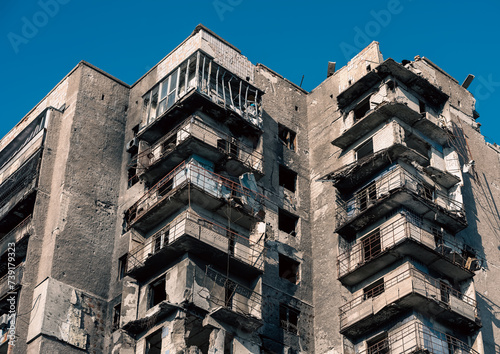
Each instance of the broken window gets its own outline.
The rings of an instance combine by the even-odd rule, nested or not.
[[[278,226],[279,230],[283,231],[293,236],[296,236],[296,229],[298,221],[298,217],[280,208],[278,214]]]
[[[368,348],[367,353],[370,354],[382,354],[389,353],[389,343],[388,336],[387,332],[384,332],[384,333],[372,339],[367,341],[367,346]]]
[[[228,279],[227,279],[224,286],[225,294],[225,301],[224,303],[226,307],[231,308],[232,308],[234,295],[236,290],[236,284],[232,281]]]
[[[278,124],[278,136],[280,140],[285,146],[291,150],[295,151],[295,147],[296,133],[284,126],[285,125]]]
[[[119,258],[118,263],[118,280],[120,280],[125,276],[127,272],[128,262],[128,254],[126,254]]]
[[[300,263],[291,258],[281,254],[279,254],[279,275],[280,277],[289,281],[294,284],[298,284],[299,267]]]
[[[449,301],[449,295],[451,291],[451,287],[448,285],[446,281],[440,280],[439,279],[440,293],[441,301],[448,303]]]
[[[164,277],[162,277],[162,278],[154,282],[149,285],[149,299],[148,308],[151,308],[155,306],[166,299],[166,282]]]
[[[282,165],[279,165],[279,185],[282,186],[292,192],[295,192],[296,190],[297,173],[293,171]]]
[[[364,211],[374,203],[377,199],[377,193],[376,182],[374,181],[364,188],[356,194],[357,199],[360,213]]]
[[[157,252],[165,246],[169,241],[169,229],[165,229],[167,230],[163,230],[159,233],[154,236],[153,245],[153,253]]]
[[[113,307],[113,316],[112,329],[113,331],[118,329],[120,325],[121,309],[121,303],[118,304]]]
[[[373,147],[373,139],[371,138],[362,144],[355,150],[356,154],[356,158],[359,162],[363,157],[371,155],[374,152]]]
[[[279,304],[279,312],[280,326],[287,331],[297,335],[298,332],[298,321],[300,312],[293,308],[284,304]]]
[[[424,102],[420,100],[419,101],[419,111],[422,115],[423,114],[426,112],[426,106]]]
[[[423,184],[419,184],[418,189],[418,194],[422,197],[430,201],[434,201],[434,187],[426,184],[421,183]]]
[[[354,119],[355,121],[360,119],[363,118],[370,109],[370,96],[361,101],[354,109]]]
[[[146,338],[146,354],[161,354],[162,338],[162,329],[159,329],[147,337]]]
[[[431,227],[431,231],[434,237],[434,238],[436,244],[436,246],[442,245],[444,243],[443,238],[443,233],[442,229],[439,229],[435,227]]]
[[[378,228],[377,230],[369,234],[369,235],[362,239],[363,251],[363,257],[365,263],[372,259],[378,256],[381,252],[381,243],[380,232]]]
[[[128,188],[129,188],[136,184],[139,180],[138,176],[137,175],[137,171],[136,167],[130,167],[128,170]]]
[[[238,155],[238,147],[235,143],[227,141],[228,140],[222,139],[218,139],[217,142],[217,148],[221,151],[228,155],[233,157],[237,157]]]
[[[384,284],[384,280],[383,278],[379,280],[364,288],[363,291],[364,299],[366,300],[367,299],[376,297],[384,292],[385,289]]]

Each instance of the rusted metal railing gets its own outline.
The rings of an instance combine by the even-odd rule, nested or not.
[[[337,228],[352,220],[383,198],[389,195],[399,189],[405,189],[418,195],[422,198],[460,217],[465,217],[465,212],[462,203],[450,198],[446,194],[435,189],[407,171],[398,165],[396,168],[370,183],[365,187],[355,192],[353,197],[347,200],[343,200],[340,196],[337,199],[336,224]]]

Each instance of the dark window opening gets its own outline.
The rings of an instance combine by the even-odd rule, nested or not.
[[[132,167],[128,168],[128,188],[129,188],[136,184],[139,180],[139,178],[137,174],[137,170],[135,167]]]
[[[295,111],[298,111],[299,107],[298,109],[298,106],[295,106]]]
[[[386,332],[381,335],[368,341],[367,342],[367,346],[368,348],[367,353],[370,354],[382,354],[389,353],[389,344],[388,335]]]
[[[162,329],[159,329],[152,334],[147,337],[146,340],[146,354],[161,354],[162,336]]]
[[[128,254],[126,254],[119,258],[118,263],[118,279],[120,280],[125,276],[127,272],[128,262]]]
[[[429,152],[430,146],[425,142],[424,141],[417,138],[416,139],[414,135],[408,135],[408,136],[405,140],[407,147],[412,149],[424,156],[427,157],[429,156]]]
[[[153,244],[153,252],[155,253],[157,252],[167,245],[169,241],[169,229],[161,231],[161,232],[155,236]]]
[[[217,148],[226,154],[233,157],[237,157],[238,155],[238,149],[237,145],[224,139],[218,139],[217,142]]]
[[[371,66],[369,63],[366,67],[366,71],[369,72],[371,71]]]
[[[354,117],[355,121],[360,119],[364,117],[370,109],[370,97],[367,97],[358,104],[354,109]]]
[[[357,198],[360,212],[364,211],[369,207],[377,200],[377,196],[376,183],[377,182],[373,181],[366,187],[356,194]]]
[[[292,192],[295,192],[296,190],[297,173],[285,167],[286,166],[279,165],[279,185],[282,186]]]
[[[165,155],[171,152],[175,149],[177,141],[177,137],[178,136],[174,135],[162,143],[161,147],[161,151],[162,155]]]
[[[149,286],[149,304],[148,308],[151,308],[155,306],[166,299],[166,283],[165,278],[163,278],[153,283]]]
[[[296,133],[284,126],[280,124],[278,124],[278,136],[281,141],[285,146],[291,150],[295,150],[295,148],[296,142],[295,144],[296,137]]]
[[[390,91],[394,92],[397,86],[397,83],[396,82],[392,80],[387,82],[387,86]]]
[[[139,124],[136,125],[132,128],[133,136],[136,137],[138,133],[139,129]]]
[[[446,339],[448,348],[448,352],[449,354],[453,354],[457,353],[466,352],[462,349],[464,349],[459,340],[448,334],[446,334]]]
[[[285,211],[286,210],[279,209],[278,218],[278,226],[279,230],[283,231],[293,236],[296,236],[296,229],[298,221],[298,217]]]
[[[279,254],[279,275],[280,277],[289,281],[294,284],[298,284],[299,267],[300,263],[284,255]]]
[[[424,102],[419,100],[419,112],[422,114],[426,112],[426,106]]]
[[[357,160],[361,160],[362,158],[370,155],[373,154],[373,139],[371,138],[359,146],[356,150],[356,156]]]
[[[441,245],[444,243],[443,238],[443,233],[442,229],[437,229],[439,228],[432,227],[431,230],[432,234],[433,234],[436,245],[437,246]]]
[[[104,100],[105,95],[103,94],[102,93],[101,100]]]
[[[279,304],[279,312],[280,326],[287,331],[297,335],[298,332],[298,321],[300,312],[299,311],[284,304]]]
[[[451,288],[445,281],[439,280],[440,292],[441,301],[447,303],[449,302],[449,295],[451,291]]]
[[[168,180],[158,187],[157,192],[159,197],[163,197],[164,196],[173,189],[174,178],[173,178],[169,180]]]
[[[382,278],[363,289],[364,297],[365,301],[367,299],[376,297],[384,292],[385,289],[384,284],[384,279]]]
[[[362,239],[363,251],[363,256],[365,263],[372,259],[378,256],[381,252],[381,243],[380,232],[377,228],[377,230],[373,232],[364,238]]]
[[[430,186],[426,184],[422,184],[419,189],[419,195],[426,199],[430,201],[434,201],[434,187]]]
[[[121,303],[116,305],[115,305],[113,309],[113,318],[112,327],[113,331],[118,329],[120,325],[121,309]]]

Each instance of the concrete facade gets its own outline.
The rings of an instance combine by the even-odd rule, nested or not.
[[[337,71],[330,64],[326,80],[309,93],[262,64],[253,64],[236,48],[200,24],[189,37],[133,85],[126,84],[87,63],[81,61],[0,143],[0,237],[2,281],[0,285],[1,335],[0,353],[309,353],[498,353],[499,345],[499,253],[500,147],[485,142],[480,132],[473,95],[426,57],[400,63],[383,57],[375,41]]]

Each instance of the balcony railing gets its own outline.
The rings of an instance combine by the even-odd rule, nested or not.
[[[364,238],[339,254],[337,263],[338,275],[339,279],[370,262],[378,258],[388,249],[393,248],[407,240],[414,241],[425,247],[430,251],[438,253],[444,258],[455,265],[465,270],[472,270],[474,266],[473,262],[479,262],[476,258],[464,256],[472,251],[475,252],[473,249],[467,250],[460,244],[438,237],[420,226],[412,222],[406,216],[383,227],[377,232]],[[417,253],[422,252],[420,247],[413,252]]]
[[[426,184],[417,177],[411,174],[400,166],[398,166],[380,178],[372,182],[365,187],[355,192],[353,197],[345,201],[338,197],[337,200],[336,227],[339,228],[356,218],[383,199],[393,193],[403,189],[419,196],[421,200],[424,200],[460,219],[465,219],[465,212],[462,203],[452,199],[443,193]]]
[[[352,325],[363,320],[379,311],[381,306],[386,306],[412,294],[417,294],[433,301],[436,301],[448,309],[464,317],[473,322],[479,322],[478,312],[476,300],[452,288],[447,284],[413,268],[410,268],[378,285],[369,291],[359,296],[340,307],[340,321],[341,329],[345,329],[348,325]],[[382,296],[382,294],[386,295],[386,299],[381,304],[373,305],[377,300],[378,296]],[[375,306],[379,307],[377,312],[374,308]]]
[[[191,137],[201,141],[217,149],[230,157],[239,161],[250,170],[262,173],[263,169],[263,155],[258,151],[227,134],[208,125],[194,114],[190,119],[186,120],[162,138],[151,147],[138,154],[137,161],[137,166],[139,170],[145,170],[157,163],[175,150],[177,146]]]
[[[478,354],[480,353],[473,349],[464,342],[448,334],[435,330],[417,322],[412,321],[408,324],[389,333],[387,337],[380,341],[372,344],[364,350],[358,351],[347,344],[344,345],[344,354],[399,354],[422,353],[445,354],[453,353],[456,354]]]
[[[170,197],[177,191],[187,185],[191,185],[200,189],[205,193],[213,198],[226,201],[230,203],[240,202],[243,208],[247,213],[259,218],[262,210],[264,197],[263,195],[242,185],[206,169],[192,162],[183,161],[163,178],[138,200],[128,211],[126,216],[129,227],[158,205]]]
[[[0,236],[0,242],[11,239],[13,235],[16,235],[13,242],[16,242],[26,234],[32,232],[32,226],[31,222],[32,218],[32,215],[30,215],[27,217],[16,226],[4,236]]]
[[[127,263],[129,272],[143,266],[148,259],[154,256],[161,251],[169,247],[185,235],[200,240],[238,260],[258,269],[262,270],[264,265],[265,249],[263,241],[259,243],[253,242],[248,238],[202,217],[189,210],[177,217],[149,238],[149,240],[143,245],[138,246],[129,253]]]

